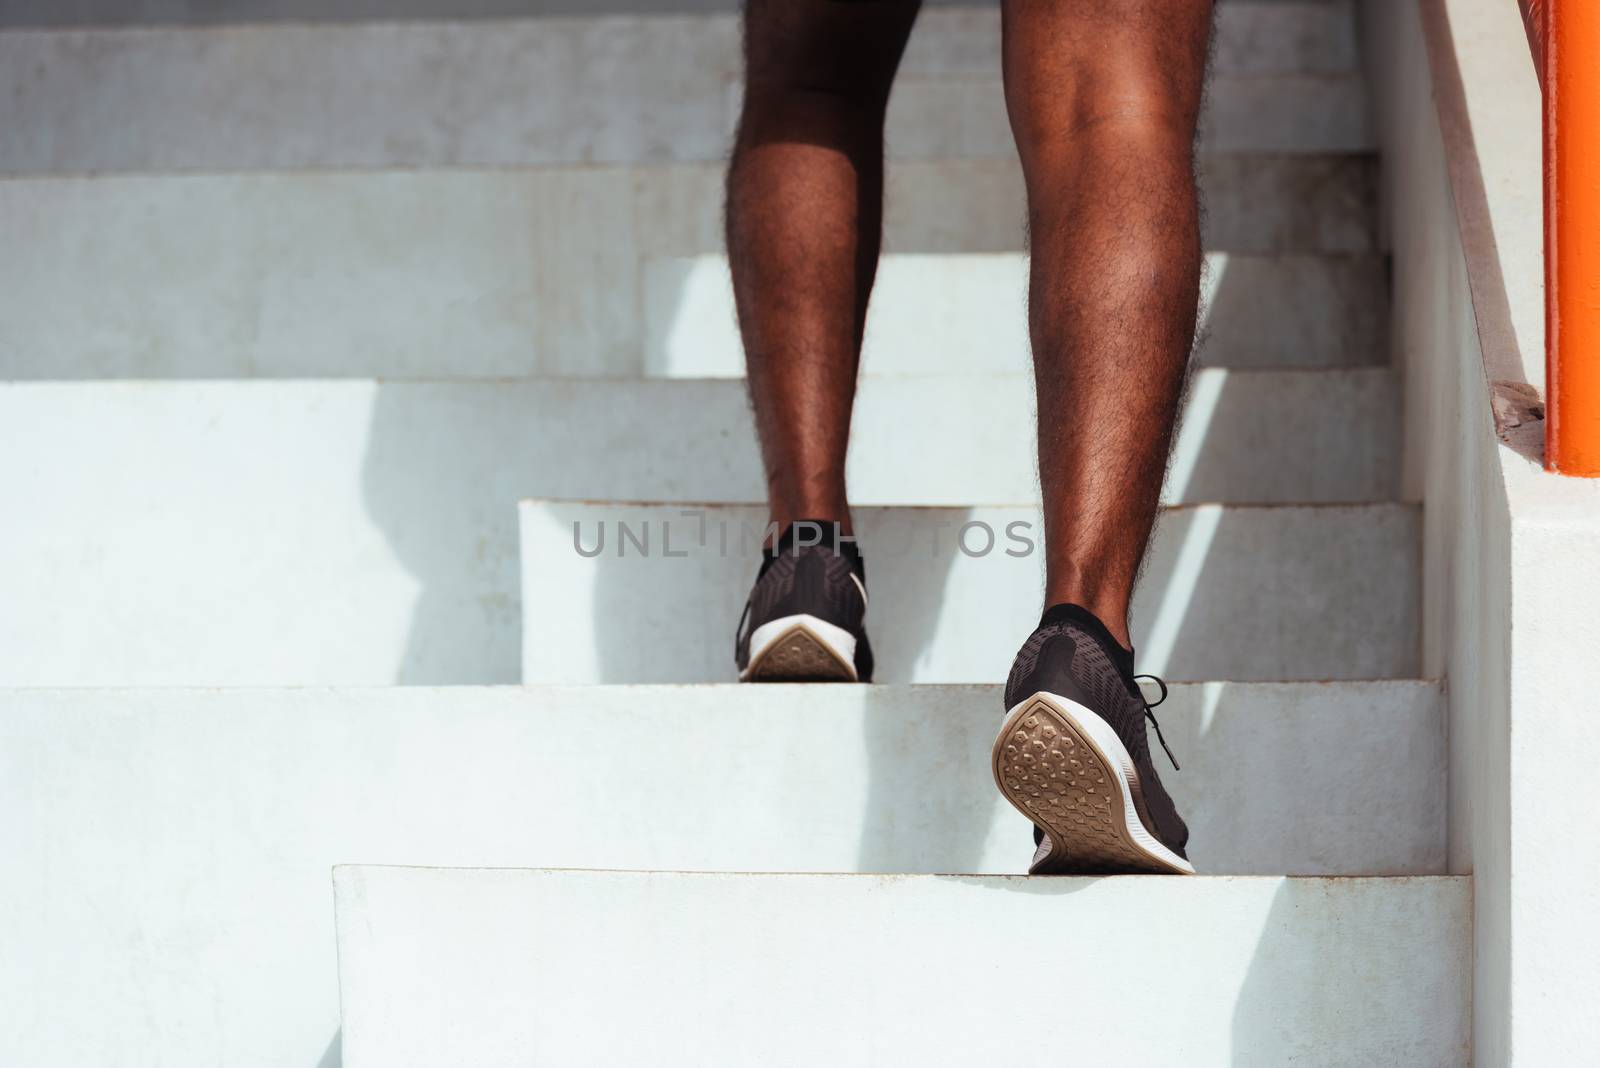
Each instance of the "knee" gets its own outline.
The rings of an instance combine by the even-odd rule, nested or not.
[[[820,67],[802,71],[772,72],[748,77],[745,82],[741,112],[744,121],[783,121],[799,116],[815,116],[850,125],[880,126],[887,108],[888,78],[880,83],[864,71],[843,71]]]
[[[1056,159],[1068,163],[1085,154],[1130,153],[1157,158],[1187,159],[1191,154],[1198,118],[1200,87],[1198,75],[1190,85],[1182,77],[1145,61],[1090,63],[1044,89],[1007,84],[1008,108],[1023,164],[1047,165]]]
[[[1193,0],[1051,0],[1006,0],[1008,20],[1004,42],[1006,99],[1016,139],[1024,160],[1074,155],[1089,147],[1097,154],[1122,149],[1165,155],[1191,152],[1202,97],[1210,31],[1210,3]]]
[[[735,139],[735,154],[756,145],[777,142],[801,142],[834,147],[850,153],[865,152],[881,142],[886,115],[890,73],[878,80],[870,69],[841,69],[831,62],[808,65],[786,65],[748,74]]]
[[[852,63],[842,61],[840,57],[788,57],[760,68],[752,66],[746,73],[742,110],[747,117],[798,111],[829,114],[844,121],[880,121],[885,111],[895,66],[877,61],[876,57],[863,57]]]
[[[767,0],[749,3],[746,16],[745,77],[745,112],[796,107],[831,110],[843,117],[861,117],[883,112],[918,0]]]

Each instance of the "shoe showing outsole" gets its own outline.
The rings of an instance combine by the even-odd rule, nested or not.
[[[839,648],[846,638],[853,645],[848,633],[807,615],[797,615],[772,621],[752,635],[750,663],[740,677],[743,682],[857,682],[858,673],[851,659],[854,651]]]
[[[1090,709],[1057,695],[1041,692],[1024,699],[1010,710],[992,751],[994,779],[1003,796],[1045,834],[1029,874],[1114,874],[1137,873],[1194,874],[1193,865],[1157,840],[1142,818],[1144,802],[1134,761],[1108,723]]]

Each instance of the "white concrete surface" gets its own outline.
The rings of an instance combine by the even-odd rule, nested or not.
[[[1469,1061],[1469,888],[1467,879],[1321,881],[1208,879],[1031,879],[342,868],[335,873],[347,1066],[356,1068],[439,1065],[764,1063],[778,1065],[996,1062],[1027,1055],[1088,1062],[1241,1066],[1382,1064],[1453,1067]]]
[[[517,681],[520,612],[515,501],[529,495],[681,500],[756,499],[762,486],[742,382],[735,381],[542,381],[462,383],[285,382],[9,384],[0,388],[0,475],[9,506],[0,530],[0,585],[0,682],[11,685],[243,685]],[[1170,500],[1345,500],[1392,497],[1397,400],[1393,375],[1371,371],[1201,372],[1168,483]],[[1035,501],[1031,384],[1013,376],[981,379],[868,379],[860,388],[850,478],[861,499],[900,504]]]
[[[5,0],[0,5],[0,26],[37,26],[217,23],[287,20],[339,20],[420,18],[439,19],[482,18],[554,14],[654,14],[696,12],[727,12],[737,8],[738,0],[45,0],[43,0]],[[924,0],[928,5],[968,4],[973,0]]]
[[[1519,456],[1503,456],[1512,515],[1510,530],[1512,611],[1509,638],[1509,735],[1483,736],[1496,722],[1473,729],[1472,805],[1486,809],[1479,824],[1466,830],[1474,836],[1474,870],[1503,881],[1487,906],[1509,908],[1509,942],[1493,948],[1492,965],[1508,966],[1490,991],[1508,996],[1510,1063],[1535,1066],[1562,1059],[1566,1050],[1592,1049],[1600,1039],[1600,1022],[1590,1010],[1587,992],[1600,985],[1600,860],[1573,842],[1600,823],[1600,797],[1588,759],[1600,749],[1600,725],[1594,717],[1600,673],[1593,654],[1600,641],[1594,606],[1600,602],[1600,577],[1593,558],[1600,541],[1600,483],[1551,476]],[[1505,806],[1487,788],[1506,785]],[[1489,929],[1505,932],[1503,912]],[[1490,764],[1504,752],[1505,764]],[[1504,853],[1489,850],[1508,844]]]
[[[1540,97],[1516,8],[1486,0],[1429,0],[1417,6],[1368,3],[1364,11],[1386,162],[1383,185],[1385,215],[1395,258],[1395,352],[1408,377],[1407,490],[1425,500],[1423,670],[1448,676],[1450,703],[1450,863],[1453,871],[1471,873],[1475,884],[1474,1043],[1477,1064],[1538,1066],[1566,1061],[1600,1045],[1600,1028],[1586,993],[1600,985],[1600,861],[1572,844],[1575,827],[1594,825],[1600,806],[1588,760],[1600,741],[1594,716],[1596,626],[1592,606],[1600,595],[1592,554],[1600,529],[1600,485],[1541,471],[1543,420],[1515,401],[1518,389],[1542,387],[1544,338],[1540,209]]]
[[[727,12],[736,8],[739,0],[316,0],[84,0],[5,0],[0,5],[0,25],[35,26],[218,23],[287,20],[340,20],[421,18],[438,19],[483,18],[554,14],[660,14],[694,12]],[[973,0],[924,0],[929,5],[969,4]]]
[[[739,7],[739,0],[316,0],[3,0],[0,4],[0,26],[46,26],[253,22],[283,20],[448,19],[572,15],[730,13]],[[1351,6],[1346,0],[1295,0],[1224,2],[1218,7],[1217,66],[1245,73],[1335,73],[1349,71],[1356,64]],[[925,14],[908,58],[915,62],[921,49],[960,29],[984,31],[958,41],[965,55],[987,58],[993,51],[994,0],[924,0],[924,9],[953,8],[957,10]]]
[[[1425,500],[1422,558],[1423,574],[1422,632],[1424,669],[1449,678],[1450,870],[1473,875],[1475,889],[1474,1046],[1478,1064],[1511,1065],[1510,1026],[1509,782],[1511,579],[1510,510],[1490,405],[1489,376],[1485,374],[1457,215],[1457,196],[1471,204],[1468,187],[1454,192],[1435,99],[1438,84],[1451,85],[1448,67],[1433,72],[1416,9],[1369,4],[1365,29],[1387,166],[1381,173],[1385,226],[1395,259],[1393,351],[1411,378],[1407,406],[1405,465],[1408,492]],[[1537,152],[1525,161],[1526,179],[1539,184]]]
[[[33,1065],[396,1064],[361,997],[417,996],[433,951],[474,974],[448,992],[495,1016],[487,1028],[443,999],[410,1017],[426,1034],[407,1054],[438,1064],[514,1061],[547,956],[499,964],[550,932],[654,930],[614,999],[638,992],[787,999],[785,1056],[832,1062],[831,1035],[864,1058],[906,1026],[942,1058],[941,1025],[1015,1049],[1015,1028],[977,1029],[928,999],[888,1016],[871,988],[962,998],[929,959],[997,1006],[993,922],[1051,923],[1086,940],[1082,1011],[1102,1010],[1133,1061],[1461,1064],[1468,1058],[1469,888],[1464,880],[1055,882],[913,878],[868,879],[744,877],[551,876],[553,910],[495,926],[527,901],[522,874],[496,907],[463,917],[451,874],[439,898],[381,896],[390,873],[373,874],[373,945],[345,956],[400,986],[360,985],[342,1050],[326,877],[333,863],[998,872],[1022,867],[1027,828],[989,789],[984,753],[1000,707],[995,687],[683,688],[320,689],[338,682],[502,681],[520,677],[517,496],[748,500],[759,490],[740,382],[506,381],[527,375],[737,374],[719,250],[720,158],[736,101],[733,19],[725,17],[0,33],[6,133],[0,144],[0,378],[356,377],[350,382],[23,383],[0,386],[0,684],[297,684],[298,690],[0,689],[0,1005],[0,1062]],[[1374,362],[1386,312],[1372,220],[1374,170],[1346,3],[1224,4],[1204,170],[1213,362],[1300,371],[1199,375],[1169,484],[1168,500],[1313,501],[1395,497],[1396,373],[1303,368]],[[1020,328],[1021,200],[995,79],[996,18],[992,10],[927,14],[894,102],[887,250],[850,477],[861,500],[956,505],[926,519],[1031,520],[1030,421]],[[1477,758],[1481,726],[1458,719],[1446,750],[1441,689],[1423,681],[1180,684],[1162,718],[1187,770],[1167,776],[1195,831],[1193,857],[1209,873],[1434,874],[1445,865],[1447,803],[1472,814],[1482,795],[1445,787],[1443,759]],[[1310,678],[1418,675],[1418,575],[1454,577],[1493,554],[1418,567],[1419,509],[1390,505],[1169,511],[1137,610],[1142,666],[1181,677]],[[554,531],[569,506],[525,506],[530,676],[721,677],[753,562],[581,561]],[[895,557],[868,543],[882,677],[999,679],[1037,610],[1037,559],[968,558],[952,542]],[[362,0],[299,11],[296,0],[124,0],[125,17],[362,17]],[[1518,825],[1538,885],[1517,884],[1526,907],[1587,913],[1599,882],[1552,877],[1561,840],[1543,824]],[[1540,674],[1512,679],[1545,706],[1575,700],[1549,667],[1585,625],[1556,623],[1519,632]],[[1590,728],[1561,723],[1522,744],[1520,788],[1544,803],[1536,772],[1594,748]],[[1554,510],[1518,537],[1551,560],[1577,560],[1586,540]],[[1524,952],[1571,959],[1587,943],[1552,924],[1517,926]],[[1117,1017],[1154,959],[1167,1013]],[[1518,584],[1545,611],[1576,589],[1547,567]],[[787,951],[782,942],[850,945],[872,969]],[[1588,1027],[1559,1021],[1523,994],[1551,1049]],[[408,952],[392,936],[417,904],[435,911]],[[1508,949],[1479,955],[1479,989],[1495,994]],[[753,1047],[701,1043],[686,1060],[738,1061]],[[103,18],[111,0],[68,0],[51,17]],[[1426,486],[1431,523],[1473,523]],[[562,996],[592,997],[604,970],[578,970]],[[35,4],[0,1],[0,26],[38,17]],[[909,307],[946,309],[933,346]],[[1068,951],[1029,966],[1057,991]],[[888,533],[892,514],[863,509],[869,539]],[[391,16],[422,14],[430,0],[400,0]],[[960,368],[996,377],[912,380]],[[840,940],[839,917],[873,933]]]
[[[739,37],[736,19],[724,17],[564,18],[424,23],[273,24],[192,28],[34,30],[0,33],[0,94],[9,101],[8,135],[0,145],[0,173],[52,173],[532,164],[718,160],[725,155],[738,108]],[[1251,4],[1225,19],[1202,137],[1217,150],[1321,152],[1369,149],[1361,80],[1350,68],[1350,29],[1336,18],[1280,29],[1306,17],[1299,5]],[[890,107],[888,150],[901,158],[1008,155],[1012,150],[999,82],[999,17],[993,9],[977,13],[929,11],[918,29]],[[1335,62],[1314,75],[1295,70],[1298,59],[1322,45]]]
[[[1411,506],[1180,507],[1162,514],[1133,607],[1133,635],[1141,669],[1181,679],[1321,679],[1408,677],[1416,675],[1418,513]],[[523,679],[541,683],[726,681],[733,677],[732,639],[756,569],[766,509],[755,505],[674,505],[529,500],[522,505]],[[857,508],[853,510],[872,596],[867,621],[881,682],[981,682],[1001,679],[1040,615],[1043,565],[1039,521],[1033,507]]]
[[[721,299],[713,256],[722,253],[722,175],[717,165],[608,168],[26,179],[0,180],[0,224],[10,255],[0,258],[0,378],[186,377],[495,377],[540,374],[728,373],[738,362],[729,307]],[[1370,256],[1322,256],[1371,248],[1371,163],[1356,157],[1234,157],[1204,158],[1208,247],[1231,255],[1212,257],[1210,363],[1232,365],[1372,362],[1385,315],[1381,271]],[[927,366],[985,370],[991,358],[1018,369],[1023,358],[1020,267],[1025,211],[1015,162],[900,163],[889,171],[884,288],[875,304],[866,366],[900,370],[927,349]],[[904,300],[920,311],[953,290],[972,293],[950,309],[961,329],[940,340],[907,329]]]
[[[1207,255],[1201,293],[1199,362],[1206,365],[1234,367],[1324,366],[1381,363],[1387,349],[1387,284],[1383,259],[1370,255],[1251,255],[1215,251]],[[864,374],[918,374],[989,370],[1025,372],[1032,368],[1026,314],[1028,256],[1023,253],[898,253],[883,258],[878,267],[863,350]],[[647,260],[642,273],[644,361],[647,373],[677,376],[744,374],[744,356],[735,315],[731,279],[725,255],[708,255]]]
[[[0,1064],[234,1067],[336,1065],[338,1004],[329,867],[352,858],[392,864],[626,866],[714,869],[1020,872],[1032,852],[1027,825],[993,791],[986,758],[1002,700],[997,687],[730,687],[201,690],[32,690],[0,692],[0,839],[6,843],[7,876],[0,880]],[[1193,855],[1203,872],[1433,873],[1442,865],[1444,781],[1440,692],[1428,683],[1391,682],[1288,685],[1220,683],[1175,687],[1161,717],[1185,770],[1165,775],[1193,830]]]

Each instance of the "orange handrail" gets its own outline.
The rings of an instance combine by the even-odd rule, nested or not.
[[[1600,477],[1600,4],[1592,0],[1519,0],[1544,90],[1544,174],[1546,306],[1546,377],[1547,411],[1545,465],[1548,470],[1583,477]]]

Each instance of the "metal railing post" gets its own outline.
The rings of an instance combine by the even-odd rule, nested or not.
[[[1544,88],[1545,260],[1546,284],[1546,468],[1566,475],[1600,477],[1600,4],[1592,0],[1525,0],[1524,9],[1542,71]]]

